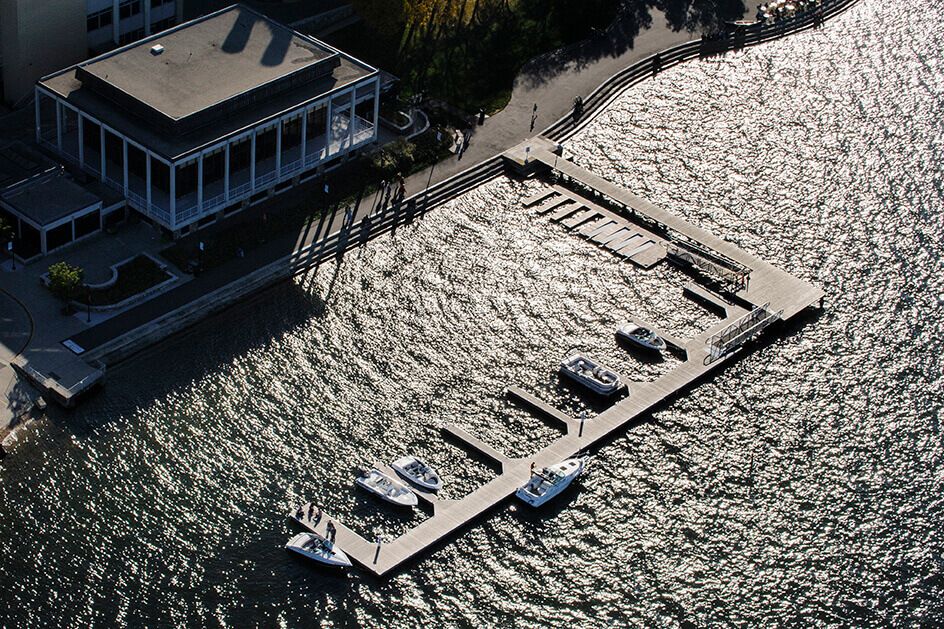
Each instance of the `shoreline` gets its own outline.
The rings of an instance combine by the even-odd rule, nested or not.
[[[541,54],[523,66],[508,106],[476,130],[468,155],[475,164],[462,170],[460,161],[447,159],[411,176],[407,181],[408,196],[388,214],[361,216],[345,228],[344,215],[337,207],[330,216],[325,213],[313,234],[295,235],[289,252],[261,262],[232,277],[199,282],[212,287],[172,309],[159,310],[153,300],[142,304],[137,318],[151,309],[156,314],[78,355],[58,347],[75,363],[88,367],[76,383],[85,385],[75,391],[29,366],[29,360],[21,353],[13,362],[22,378],[26,378],[39,388],[42,395],[56,397],[56,390],[67,390],[63,406],[69,406],[101,384],[106,366],[118,364],[250,296],[306,270],[340,256],[378,236],[397,229],[468,190],[506,172],[500,155],[531,135],[522,133],[530,116],[530,105],[522,104],[534,97],[535,90],[518,86],[526,80],[526,69],[544,58],[572,54],[578,49],[597,45],[591,38],[559,50]],[[557,106],[559,117],[539,134],[564,143],[628,89],[670,67],[695,58],[704,58],[765,43],[820,25],[856,4],[857,0],[827,0],[818,18],[812,12],[779,24],[765,25],[758,23],[744,28],[743,34],[714,40],[681,38],[688,33],[657,32],[657,26],[638,34],[631,42],[641,44],[620,57],[620,69],[610,74],[586,95],[584,113],[575,120],[567,107]],[[565,104],[573,92],[559,89],[579,77],[584,84],[590,75],[603,73],[614,61],[602,58],[595,70],[579,69],[575,75],[567,74],[573,59],[557,59],[557,75],[541,85],[541,90],[562,93]],[[660,49],[652,46],[677,37],[680,41]],[[367,208],[375,206],[375,197],[363,200]],[[497,141],[501,150],[492,151]],[[93,326],[74,335],[79,337]],[[521,129],[510,129],[515,122]]]

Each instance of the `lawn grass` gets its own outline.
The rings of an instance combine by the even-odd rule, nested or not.
[[[173,277],[152,259],[144,255],[139,255],[117,267],[117,278],[114,284],[106,288],[93,288],[88,292],[80,290],[78,301],[83,304],[87,304],[90,296],[92,306],[103,306],[114,305],[143,292]]]

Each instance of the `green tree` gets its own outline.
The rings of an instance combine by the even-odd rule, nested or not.
[[[84,272],[82,268],[63,261],[50,265],[48,269],[49,281],[49,287],[53,294],[62,300],[67,303],[76,297],[83,282]]]
[[[14,232],[12,224],[4,217],[0,217],[0,241],[4,246],[5,250],[5,244],[13,238]]]

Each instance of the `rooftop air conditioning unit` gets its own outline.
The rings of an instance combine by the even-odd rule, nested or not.
[[[156,44],[150,48],[150,51],[152,55],[157,56],[161,55],[164,51],[164,46],[160,44]]]

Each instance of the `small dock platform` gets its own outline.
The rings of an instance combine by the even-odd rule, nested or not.
[[[651,268],[667,257],[667,251],[662,238],[639,225],[562,186],[556,185],[551,188],[545,188],[523,201],[524,207],[532,207],[540,201],[541,205],[534,208],[537,215],[548,215],[551,222],[559,223],[566,229],[590,241],[643,268]]]
[[[444,435],[468,449],[481,455],[485,458],[495,463],[503,471],[509,465],[511,460],[509,457],[473,435],[464,429],[454,424],[444,424],[441,429]]]
[[[551,421],[566,434],[574,427],[580,424],[578,421],[534,395],[529,393],[521,388],[516,386],[510,386],[506,391],[507,396],[523,405],[539,415]]]

